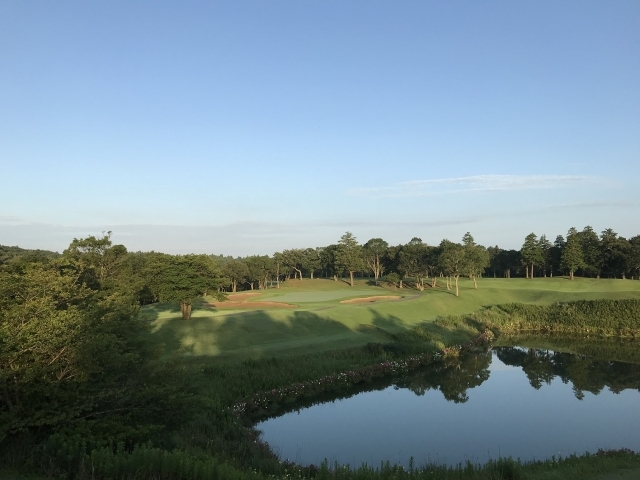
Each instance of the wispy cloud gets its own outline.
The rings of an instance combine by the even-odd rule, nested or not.
[[[6,215],[0,215],[0,224],[15,224],[24,223],[25,221],[24,219],[16,216]]]
[[[396,183],[390,186],[378,187],[352,188],[347,192],[351,195],[356,196],[383,197],[414,197],[435,195],[445,193],[506,191],[540,189],[563,188],[581,186],[607,181],[602,178],[592,176],[576,175],[478,175],[474,176],[438,179],[415,180]]]
[[[409,221],[385,219],[363,221],[355,219],[350,221],[322,222],[314,225],[321,228],[336,228],[349,230],[356,228],[377,228],[381,229],[404,228],[418,228],[437,227],[463,225],[479,222],[485,218],[485,216],[475,215],[476,216],[459,217],[444,219],[437,219],[429,221]]]
[[[573,203],[549,206],[548,209],[570,209],[583,208],[587,209],[600,208],[638,208],[638,202],[624,201],[612,201],[610,202],[591,202]]]

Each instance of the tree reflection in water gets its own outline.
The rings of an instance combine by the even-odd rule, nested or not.
[[[492,350],[504,364],[522,368],[531,386],[537,390],[544,385],[550,385],[553,379],[559,377],[565,385],[571,382],[576,399],[583,400],[586,391],[596,395],[606,388],[617,394],[627,389],[640,390],[640,364],[596,359],[582,355],[542,349],[515,347],[496,347]],[[420,396],[431,390],[440,391],[446,400],[458,403],[464,403],[468,401],[467,391],[476,387],[489,379],[492,351],[460,359],[456,359],[433,365],[427,369],[415,371],[393,382],[395,389],[405,388]]]
[[[428,369],[417,371],[394,382],[395,388],[407,388],[420,397],[430,390],[439,390],[447,400],[457,403],[465,403],[468,399],[467,390],[477,387],[489,378],[489,368],[492,356],[490,351],[485,353],[462,359],[456,359],[437,364]]]
[[[566,384],[572,382],[575,397],[581,401],[584,397],[584,392],[589,392],[597,396],[605,387],[616,394],[628,389],[640,390],[640,365],[615,361],[608,361],[592,358],[582,355],[529,348],[525,349],[520,347],[497,347],[493,349],[501,361],[507,365],[521,367],[526,375],[532,387],[539,390],[544,383],[549,384],[553,378],[558,377]]]

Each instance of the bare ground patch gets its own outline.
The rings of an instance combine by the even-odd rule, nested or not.
[[[275,308],[294,308],[298,306],[286,303],[279,302],[261,301],[254,301],[250,302],[244,301],[225,301],[223,302],[218,302],[210,303],[206,304],[206,306],[223,309],[239,309],[237,308],[246,309]]]
[[[244,292],[240,293],[236,293],[230,294],[228,296],[229,300],[236,301],[243,301],[245,300],[253,297],[262,295],[262,293],[258,292]]]
[[[383,296],[379,296],[363,297],[340,301],[341,304],[355,304],[374,303],[381,300],[398,300],[404,297],[400,296],[390,296],[387,295]]]

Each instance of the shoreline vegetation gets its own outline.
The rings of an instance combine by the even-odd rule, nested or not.
[[[629,346],[640,338],[640,282],[629,279],[544,278],[530,265],[528,278],[483,279],[465,266],[465,277],[455,278],[455,294],[451,278],[433,276],[432,285],[406,277],[392,282],[349,275],[346,279],[284,279],[286,263],[278,264],[278,286],[241,291],[222,308],[216,304],[227,300],[222,288],[231,277],[220,276],[218,259],[206,256],[129,253],[122,245],[112,245],[109,237],[75,240],[62,255],[23,254],[0,263],[0,332],[2,360],[0,367],[0,478],[50,478],[83,479],[334,478],[528,479],[545,478],[597,478],[597,472],[640,471],[640,455],[624,450],[534,462],[500,459],[481,465],[374,466],[300,465],[281,461],[253,428],[256,420],[316,399],[334,395],[346,395],[372,382],[436,362],[454,363],[466,355],[512,338],[571,348],[571,336],[584,339],[583,352],[595,351],[594,339],[622,342],[620,353],[638,350]],[[472,258],[480,249],[467,237],[466,250],[453,249]],[[406,247],[408,252],[422,252],[425,246],[417,240]],[[225,272],[240,261],[227,259]],[[273,303],[293,305],[288,308],[271,308]],[[449,246],[429,251],[443,255]],[[301,278],[304,267],[294,268]]]

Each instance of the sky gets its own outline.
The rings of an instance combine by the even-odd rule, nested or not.
[[[482,244],[518,249],[529,232],[554,238],[572,227],[612,228],[626,238],[640,233],[640,1],[625,1],[347,1],[127,1],[63,2],[6,0],[0,3],[0,244],[62,251],[73,239],[113,231],[112,239],[132,250],[235,255],[268,254],[287,248],[324,246],[335,242],[348,230],[362,242],[377,236],[397,245],[416,237],[435,245],[444,237],[458,242],[467,230]]]

